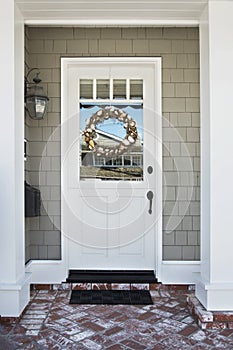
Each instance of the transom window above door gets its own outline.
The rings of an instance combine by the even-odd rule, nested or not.
[[[139,100],[143,100],[143,79],[80,79],[80,94],[79,98],[82,100]]]

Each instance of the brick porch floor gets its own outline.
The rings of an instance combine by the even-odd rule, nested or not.
[[[93,350],[106,349],[112,350],[131,349],[141,350],[146,349],[162,350],[166,349],[193,349],[197,350],[208,349],[233,349],[233,329],[217,330],[208,330],[204,331],[199,328],[188,312],[186,299],[189,292],[165,289],[152,291],[154,305],[145,306],[73,305],[69,305],[70,291],[48,291],[44,290],[32,291],[31,301],[21,319],[13,321],[0,319],[0,350],[29,349],[67,350],[71,349],[84,350],[89,349]]]

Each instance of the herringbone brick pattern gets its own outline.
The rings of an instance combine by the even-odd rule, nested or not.
[[[233,329],[221,330],[200,330],[188,312],[186,299],[189,291],[163,290],[151,291],[153,298],[154,305],[142,306],[100,305],[69,305],[70,291],[62,290],[51,291],[41,290],[32,292],[31,302],[20,320],[0,320],[0,350],[29,349],[41,350],[45,349],[54,350],[88,350],[98,350],[102,349],[115,350],[127,349],[146,350],[152,349],[157,350],[190,349],[194,350],[211,349],[233,349]]]

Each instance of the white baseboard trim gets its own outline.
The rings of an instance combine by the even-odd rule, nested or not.
[[[16,283],[12,283],[0,284],[0,317],[19,317],[30,300],[30,283],[31,273],[25,273],[24,277]]]
[[[233,282],[226,283],[220,282],[221,283],[214,282],[216,283],[211,283],[203,278],[200,274],[196,274],[196,283],[195,294],[197,298],[205,308],[209,311],[233,311],[233,304],[232,300],[233,292]]]
[[[164,284],[195,284],[195,278],[194,273],[200,272],[200,261],[163,261],[160,267],[160,273],[158,277],[159,281]],[[45,260],[34,260],[29,262],[26,266],[26,272],[31,272],[31,283],[36,284],[58,284],[65,280],[68,272],[63,261]]]
[[[34,284],[59,284],[64,281],[65,281],[68,275],[65,266],[64,262],[60,260],[57,261],[53,260],[31,260],[26,266],[26,271],[31,273],[31,283]]]
[[[194,273],[199,272],[200,272],[200,261],[163,261],[160,267],[160,278],[159,282],[160,282],[164,284],[195,284],[195,280],[196,278],[194,274]]]

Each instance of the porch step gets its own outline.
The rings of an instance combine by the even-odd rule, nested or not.
[[[116,283],[125,283],[132,284],[134,283],[138,284],[144,283],[142,284],[149,283],[158,283],[153,270],[69,270],[69,274],[66,280],[67,283],[111,283],[109,284]]]

